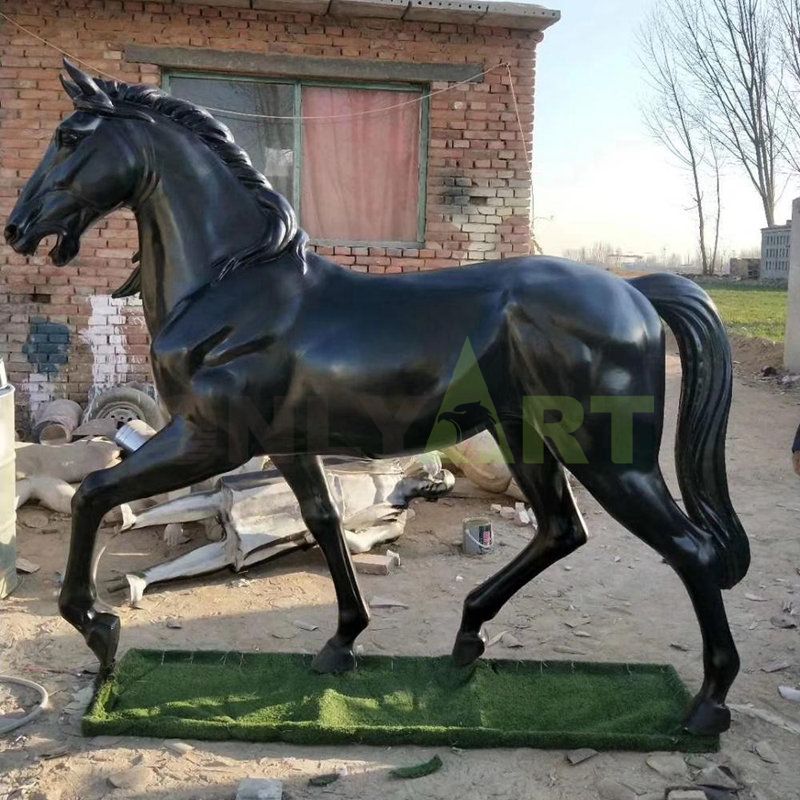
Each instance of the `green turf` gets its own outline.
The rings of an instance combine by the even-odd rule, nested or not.
[[[787,306],[787,289],[744,282],[738,283],[709,280],[701,281],[700,285],[711,295],[728,329],[733,333],[752,338],[759,338],[780,342],[784,341]]]
[[[85,735],[133,735],[220,740],[283,741],[306,744],[361,743],[380,745],[407,744],[476,747],[527,746],[549,748],[590,747],[604,749],[708,751],[718,749],[718,737],[693,737],[681,731],[680,722],[690,697],[672,667],[659,665],[481,660],[470,670],[457,670],[448,657],[362,657],[355,672],[337,676],[321,676],[310,671],[311,656],[273,653],[249,654],[239,653],[131,650],[125,655],[112,678],[102,686],[82,723]]]

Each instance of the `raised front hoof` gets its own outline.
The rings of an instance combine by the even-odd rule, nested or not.
[[[118,647],[121,627],[119,618],[111,613],[101,612],[95,612],[85,623],[83,630],[85,641],[98,659],[100,663],[100,670],[98,676],[99,682],[106,679],[112,672],[115,664],[115,658]]]
[[[354,670],[356,666],[356,659],[353,648],[333,643],[330,640],[317,655],[312,662],[312,669],[316,672],[322,674],[337,674]]]
[[[724,705],[708,699],[700,699],[695,701],[684,722],[684,727],[689,733],[697,735],[715,735],[723,733],[730,728],[731,715],[729,709]]]
[[[482,631],[478,633],[460,631],[457,635],[452,654],[453,661],[457,667],[466,667],[474,663],[485,652],[485,637]]]

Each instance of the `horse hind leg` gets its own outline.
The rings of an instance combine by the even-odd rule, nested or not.
[[[601,476],[575,474],[609,513],[639,538],[656,550],[677,573],[687,589],[701,630],[703,645],[704,681],[701,689],[694,699],[683,725],[690,732],[698,734],[718,734],[730,726],[730,713],[725,704],[727,694],[739,670],[739,658],[730,630],[720,589],[715,580],[713,566],[716,556],[710,536],[692,522],[675,503],[658,469],[654,468],[651,472],[605,473]]]
[[[505,603],[520,589],[536,576],[557,561],[571,553],[587,541],[587,532],[581,515],[577,508],[563,468],[546,447],[542,464],[524,463],[521,454],[521,437],[514,437],[510,428],[506,426],[505,431],[516,462],[508,466],[535,512],[538,529],[534,539],[506,566],[468,594],[464,603],[462,619],[453,650],[454,661],[461,667],[471,663],[483,653],[485,645],[481,632],[482,624],[496,616]]]

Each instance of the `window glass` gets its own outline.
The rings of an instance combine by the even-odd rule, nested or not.
[[[266,83],[251,81],[173,76],[169,82],[170,93],[199,105],[245,113],[292,117],[294,113],[294,86],[290,84]],[[276,190],[285,196],[290,202],[294,203],[294,129],[292,120],[248,119],[211,111],[216,118],[230,129],[237,143],[248,153],[255,168],[264,174]]]
[[[248,153],[254,166],[299,210],[300,222],[313,239],[340,242],[416,242],[419,238],[421,117],[422,113],[421,92],[415,91],[307,85],[226,78],[174,75],[169,78],[169,93],[210,109],[214,117],[229,127],[237,143]],[[299,116],[295,103],[297,85],[300,89],[303,123],[290,118]],[[215,109],[291,119],[241,117]],[[302,139],[301,152],[295,152],[295,143]]]

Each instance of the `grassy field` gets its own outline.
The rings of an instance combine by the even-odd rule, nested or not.
[[[750,283],[731,283],[711,280],[698,282],[709,292],[717,306],[724,321],[731,332],[748,337],[765,339],[776,342],[782,342],[784,338],[786,317],[787,292],[785,288],[766,287]]]

